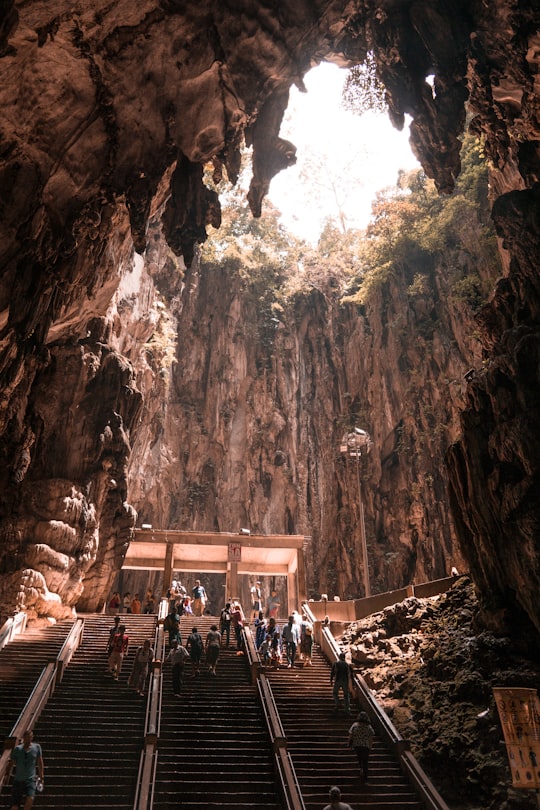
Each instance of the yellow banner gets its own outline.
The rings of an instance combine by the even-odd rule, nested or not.
[[[513,787],[517,788],[536,789],[540,788],[540,703],[536,689],[494,687],[493,691],[504,735],[512,778]]]

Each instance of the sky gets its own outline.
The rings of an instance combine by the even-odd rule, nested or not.
[[[304,78],[308,93],[300,93],[295,87],[291,88],[289,106],[280,130],[280,136],[293,142],[297,149],[297,164],[275,176],[271,182],[268,198],[282,213],[282,223],[296,235],[316,244],[324,217],[336,214],[338,209],[330,193],[324,191],[319,184],[308,189],[299,177],[306,159],[312,153],[318,154],[319,165],[326,167],[311,173],[321,179],[325,172],[334,179],[343,174],[350,182],[344,182],[341,203],[346,193],[347,227],[365,227],[370,217],[372,201],[377,190],[395,185],[399,169],[409,170],[420,166],[410,150],[408,122],[401,133],[393,128],[386,113],[367,113],[360,117],[341,108],[341,92],[347,71],[326,63],[310,71]]]

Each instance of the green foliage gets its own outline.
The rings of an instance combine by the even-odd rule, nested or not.
[[[477,273],[471,273],[462,278],[456,280],[451,287],[453,298],[459,301],[463,301],[474,310],[481,306],[484,301],[484,297],[482,293],[482,285],[481,280]]]
[[[173,362],[175,357],[177,341],[176,324],[176,320],[168,309],[159,301],[156,308],[156,323],[154,331],[151,337],[144,345],[148,361],[158,370],[169,369]]]
[[[417,297],[425,295],[429,290],[429,280],[425,274],[416,273],[413,280],[412,284],[408,286],[407,292],[410,297]]]
[[[470,136],[465,136],[462,153],[463,176],[458,179],[454,193],[446,198],[438,196],[433,184],[421,170],[400,174],[396,188],[380,193],[372,207],[373,216],[366,232],[366,239],[358,258],[359,271],[352,277],[346,299],[365,305],[378,287],[386,283],[399,265],[418,269],[408,290],[409,295],[418,296],[427,292],[427,275],[441,256],[456,255],[452,292],[455,298],[465,302],[475,309],[485,300],[487,289],[481,280],[483,268],[488,269],[496,262],[496,242],[489,218],[489,207],[487,199],[487,168],[480,145]],[[478,267],[478,273],[471,274],[470,267]]]

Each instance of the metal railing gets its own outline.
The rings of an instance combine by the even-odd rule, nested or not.
[[[12,617],[8,618],[0,630],[0,650],[17,635],[25,631],[27,622],[27,613],[24,611],[19,611]]]
[[[65,669],[79,645],[83,636],[84,620],[79,619],[72,626],[56,659],[48,663],[43,669],[23,709],[10,732],[4,741],[4,750],[0,758],[0,787],[3,783],[10,770],[11,751],[21,738],[26,730],[33,728],[50,697],[54,693],[56,685],[61,681]]]
[[[162,623],[168,612],[168,600],[162,600],[159,606],[154,638],[154,659],[150,676],[145,718],[144,745],[141,751],[134,804],[134,810],[151,810],[153,805],[155,786],[155,779],[158,757],[158,746],[162,707],[163,677],[163,665],[165,660],[166,650],[165,631]]]
[[[258,686],[259,697],[273,749],[276,769],[276,774],[280,791],[287,810],[306,810],[292,760],[288,751],[288,744],[274,699],[270,682],[263,671],[259,655],[254,642],[251,630],[246,624],[243,630],[244,647],[251,673],[252,682]]]
[[[409,781],[426,810],[449,810],[448,806],[438,792],[410,750],[410,742],[402,737],[376,699],[362,676],[356,672],[353,679],[355,696],[359,705],[367,712],[371,722],[387,745],[395,754],[399,761],[402,771]],[[328,627],[317,621],[306,602],[303,606],[304,613],[314,625],[315,635],[323,653],[331,663],[338,659],[341,648]]]

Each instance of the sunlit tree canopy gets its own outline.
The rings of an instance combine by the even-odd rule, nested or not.
[[[385,88],[377,76],[375,59],[372,52],[368,52],[365,62],[355,66],[350,70],[344,84],[342,95],[343,106],[348,110],[359,115],[369,111],[380,112],[388,111],[385,96]]]

